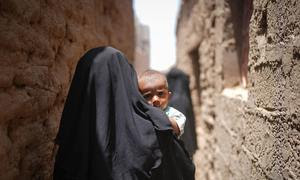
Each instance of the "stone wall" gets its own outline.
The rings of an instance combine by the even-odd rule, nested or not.
[[[249,78],[249,105],[254,107],[246,109],[246,115],[250,117],[246,119],[248,123],[252,122],[253,127],[261,124],[263,128],[253,128],[254,131],[262,131],[257,133],[252,137],[246,137],[246,144],[248,148],[253,154],[257,156],[255,168],[259,175],[265,178],[278,179],[300,179],[300,161],[299,152],[300,144],[299,140],[300,136],[300,55],[300,2],[292,0],[282,1],[274,1],[258,0],[253,3],[254,9],[250,27]]]
[[[291,0],[283,1],[254,0],[252,9],[252,2],[248,0],[237,1],[185,0],[182,3],[177,29],[177,67],[190,74],[192,80],[190,85],[197,122],[198,143],[199,149],[194,158],[197,168],[196,179],[300,179],[299,141],[300,131],[299,125],[300,107],[300,70],[299,53],[300,49],[299,38],[300,2]],[[247,78],[245,70],[248,70],[248,81],[246,88],[242,87],[242,77]],[[251,13],[250,28],[246,25]],[[247,57],[249,51],[249,63]]]
[[[68,0],[61,1],[51,0],[29,0],[25,1],[8,0],[0,2],[0,105],[0,179],[49,179],[52,172],[52,158],[53,140],[56,136],[60,116],[75,66],[81,55],[90,48],[105,45],[111,45],[123,51],[130,59],[134,59],[134,22],[132,4],[132,0],[106,0],[80,0],[76,1]]]
[[[227,52],[237,56],[237,50],[234,48],[235,44],[232,23],[225,22],[230,16],[229,6],[223,1],[199,0],[201,1],[194,0],[192,1],[183,1],[177,26],[177,67],[181,69],[190,75],[190,85],[196,120],[198,143],[198,150],[194,156],[194,160],[197,168],[196,173],[197,179],[214,179],[216,172],[214,168],[215,158],[215,151],[216,139],[214,134],[214,130],[216,118],[215,103],[216,96],[221,93],[223,87],[222,74],[222,67],[223,53]],[[236,59],[228,59],[228,61],[232,61],[235,66],[230,66],[234,69],[231,72],[238,75],[239,71],[235,71],[237,62]],[[234,75],[232,80],[237,82]],[[223,30],[226,28],[231,29],[227,31]],[[230,51],[225,51],[226,47]]]

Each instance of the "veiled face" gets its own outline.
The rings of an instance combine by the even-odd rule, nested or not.
[[[147,101],[149,104],[155,107],[160,107],[158,108],[164,109],[167,107],[169,99],[170,93],[168,90],[167,85],[166,79],[159,76],[155,77],[144,78],[139,81],[139,88],[143,96]]]

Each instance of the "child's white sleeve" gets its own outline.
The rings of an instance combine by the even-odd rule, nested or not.
[[[175,120],[179,128],[180,132],[179,137],[184,133],[184,130],[186,119],[185,115],[179,111],[174,108],[170,107],[170,110],[169,117],[173,117]]]

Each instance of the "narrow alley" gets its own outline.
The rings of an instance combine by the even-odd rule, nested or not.
[[[177,20],[176,35],[176,67],[189,77],[189,87],[195,120],[196,145],[197,149],[191,151],[196,168],[195,180],[215,180],[272,179],[276,180],[293,179],[300,179],[300,1],[294,0],[182,0]],[[121,50],[139,72],[149,68],[149,30],[136,19],[132,0],[66,0],[62,1],[52,0],[33,0],[27,1],[8,0],[0,2],[0,122],[0,180],[23,179],[52,179],[54,140],[56,136],[62,111],[78,59],[89,49],[100,46],[109,45]]]

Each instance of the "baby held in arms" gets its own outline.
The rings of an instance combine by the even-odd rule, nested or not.
[[[138,81],[139,89],[141,93],[148,103],[153,106],[161,109],[165,112],[169,119],[175,135],[179,138],[184,132],[184,128],[186,120],[186,118],[184,114],[172,107],[168,106],[168,104],[171,93],[168,89],[168,83],[165,75],[162,73],[158,71],[152,70],[146,70],[146,71],[142,73],[139,77]]]

